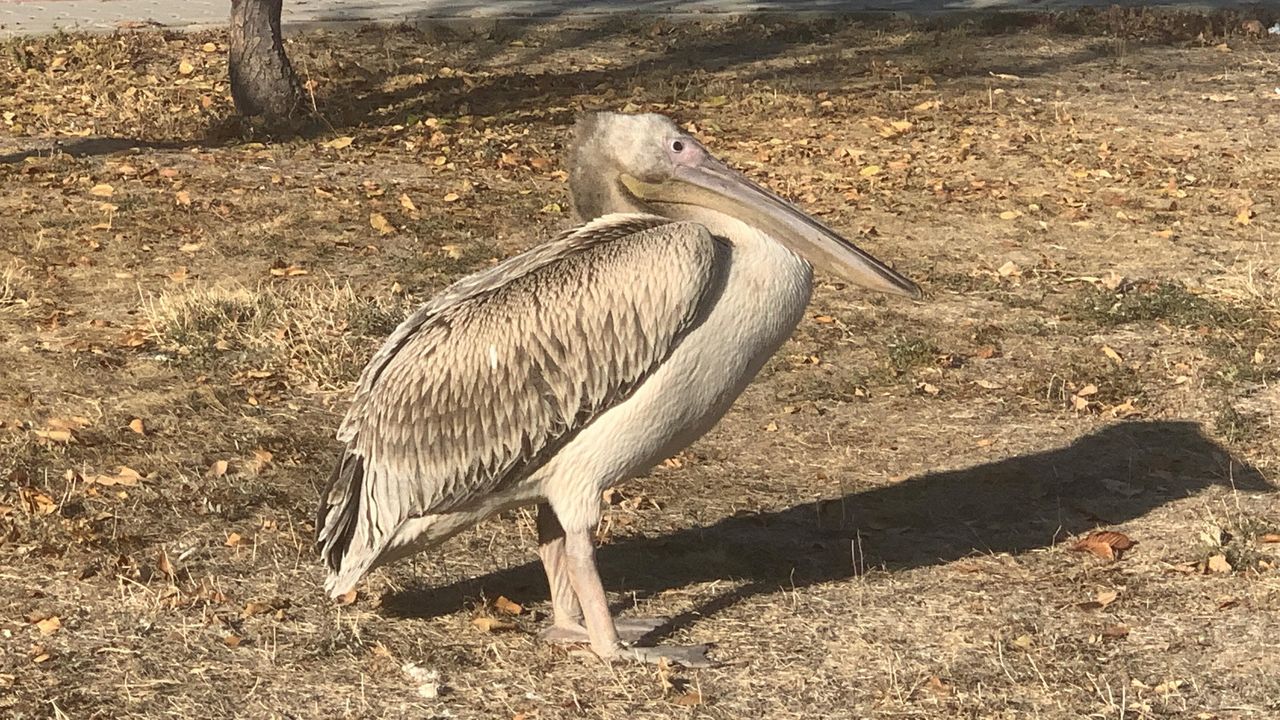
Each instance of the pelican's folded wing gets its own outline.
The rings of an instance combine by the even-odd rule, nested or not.
[[[408,318],[391,335],[364,370],[337,437],[347,445],[319,506],[316,542],[330,569],[329,591],[341,595],[376,560],[388,537],[407,519],[448,511],[531,473],[592,419],[629,395],[667,357],[684,332],[695,322],[709,289],[716,285],[717,256],[724,248],[700,225],[646,215],[609,215],[568,232],[546,244],[458,282]]]

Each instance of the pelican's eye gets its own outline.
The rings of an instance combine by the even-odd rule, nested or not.
[[[683,141],[679,139],[675,139],[671,141],[670,147],[672,151],[676,153],[680,153],[684,151],[685,145]]]

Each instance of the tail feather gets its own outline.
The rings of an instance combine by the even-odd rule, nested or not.
[[[364,459],[347,446],[342,453],[319,503],[316,524],[316,545],[329,571],[325,586],[329,596],[337,597],[349,591],[373,563],[378,554],[370,549],[352,548],[352,541],[359,527],[361,505],[364,500],[363,484],[365,477]]]

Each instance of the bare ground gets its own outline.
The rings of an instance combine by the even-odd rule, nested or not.
[[[290,48],[324,119],[288,141],[237,122],[229,106],[222,35],[66,36],[9,41],[0,58],[0,705],[7,717],[676,717],[1263,718],[1280,716],[1280,507],[1275,499],[1280,315],[1277,232],[1279,42],[1233,16],[1162,15],[1137,11],[919,22],[873,19],[497,27],[485,36],[388,29],[297,37]],[[720,426],[697,445],[613,497],[600,532],[605,580],[622,610],[674,616],[663,640],[713,643],[725,666],[699,672],[609,665],[536,642],[548,606],[527,512],[495,518],[434,552],[374,574],[346,608],[326,603],[311,546],[312,510],[336,449],[331,438],[352,380],[378,340],[414,305],[459,275],[537,243],[570,221],[560,151],[573,115],[583,108],[656,110],[689,124],[716,152],[822,216],[926,286],[928,300],[912,305],[821,283],[808,319]],[[1113,562],[1071,548],[1092,529],[1117,531],[1139,543]],[[487,633],[474,619],[495,618],[515,627]],[[516,616],[493,604],[499,595],[524,606]]]

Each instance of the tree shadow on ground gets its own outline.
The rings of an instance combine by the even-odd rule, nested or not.
[[[589,106],[592,91],[600,87],[688,85],[706,77],[695,73],[737,71],[739,82],[767,81],[815,91],[832,86],[832,79],[870,75],[876,62],[896,76],[929,75],[952,79],[1007,73],[1026,78],[1055,74],[1105,58],[1133,52],[1133,45],[1117,46],[1119,38],[1164,45],[1238,33],[1240,17],[1271,16],[1262,10],[1177,11],[1176,6],[1150,13],[1146,8],[1068,8],[1056,13],[1001,9],[909,17],[879,11],[821,16],[788,15],[768,11],[737,17],[711,16],[708,23],[667,22],[651,17],[622,16],[566,19],[552,35],[539,31],[550,20],[498,22],[465,40],[434,24],[428,12],[409,18],[401,31],[444,40],[443,46],[457,54],[453,67],[483,66],[516,44],[529,44],[504,72],[484,77],[434,77],[391,90],[382,90],[388,76],[375,72],[353,79],[331,94],[324,112],[333,128],[357,125],[383,116],[392,121],[413,116],[523,116],[530,122],[568,123],[573,100]],[[602,69],[524,69],[556,53],[610,40],[621,40],[637,50],[635,61]],[[1081,48],[1069,52],[1038,55],[992,53],[991,38],[1030,32],[1089,38]],[[819,55],[818,61],[763,68],[752,64],[797,55]],[[882,43],[887,34],[896,34],[902,41]]]
[[[689,85],[708,78],[700,74],[744,69],[738,80],[830,86],[833,72],[845,77],[870,73],[871,58],[899,67],[910,67],[925,56],[955,58],[940,68],[946,77],[987,76],[992,72],[1013,71],[982,49],[991,37],[1047,25],[1045,17],[1026,13],[996,13],[969,19],[914,21],[879,14],[799,21],[770,16],[753,16],[707,25],[657,25],[655,18],[594,20],[564,28],[521,55],[533,64],[554,53],[620,38],[642,46],[635,61],[600,69],[513,70],[484,77],[434,77],[391,90],[381,90],[387,76],[375,72],[343,83],[340,91],[332,93],[324,111],[333,128],[357,125],[382,115],[392,121],[414,116],[524,116],[531,122],[568,123],[576,108],[566,107],[575,101],[589,103],[592,92],[599,87],[622,89],[637,86]],[[1047,74],[1116,52],[1110,40],[1099,39],[1084,50],[1044,59],[1021,58],[1016,71],[1023,77]],[[457,59],[462,67],[481,65],[538,29],[527,25],[493,33]],[[870,49],[855,70],[848,56],[847,33],[855,29],[866,34],[857,41],[866,42],[877,32],[917,29],[904,43]],[[744,70],[750,65],[798,53],[827,55],[817,62],[794,63],[778,68]],[[401,32],[420,32],[408,27]]]
[[[869,567],[891,572],[941,565],[969,556],[1002,553],[1018,554],[1047,547],[1100,525],[1115,525],[1139,518],[1165,504],[1216,485],[1261,493],[1275,490],[1258,471],[1203,434],[1196,423],[1177,421],[1131,421],[1114,424],[1060,448],[951,471],[923,474],[892,485],[776,511],[739,513],[706,527],[694,527],[663,537],[632,536],[601,547],[597,558],[607,587],[646,597],[698,583],[725,580],[746,581],[677,619],[661,632],[707,616],[753,596],[853,577]],[[384,596],[383,611],[399,616],[428,617],[455,612],[480,593],[546,598],[546,585],[539,563],[532,562],[440,588],[414,588]]]
[[[712,23],[670,23],[651,17],[627,17],[496,21],[485,30],[456,31],[440,26],[425,14],[397,28],[373,27],[356,35],[400,33],[417,39],[400,59],[391,56],[391,44],[385,44],[392,70],[366,70],[357,63],[344,63],[343,75],[322,99],[318,115],[287,128],[285,135],[314,137],[357,126],[403,123],[410,117],[492,116],[567,125],[578,106],[589,106],[596,88],[687,86],[696,94],[704,72],[741,71],[737,81],[782,84],[815,92],[831,85],[831,78],[872,74],[873,60],[897,74],[926,74],[921,59],[930,58],[927,72],[946,78],[988,77],[990,73],[1013,73],[1023,77],[1047,75],[1117,53],[1113,38],[1138,33],[1149,41],[1174,42],[1198,36],[1219,37],[1232,27],[1233,12],[1152,14],[1149,21],[1143,10],[1083,8],[1063,13],[993,11],[956,13],[913,19],[879,12],[801,19],[767,12],[730,19],[712,16]],[[0,155],[0,164],[14,164],[38,154],[60,151],[77,157],[105,155],[137,148],[169,150],[239,144],[254,132],[242,117],[215,120],[204,139],[195,141],[115,137],[91,138]],[[387,81],[425,47],[433,48],[454,67],[482,67],[521,42],[529,45],[506,70],[483,77],[432,77],[387,90]],[[1022,32],[1052,32],[1093,37],[1083,48],[1064,54],[1016,58],[1016,67],[990,50],[990,38]],[[634,61],[601,69],[525,69],[560,51],[582,48],[613,39],[636,49]],[[751,64],[797,54],[818,54],[818,60],[762,69]],[[875,40],[889,31],[905,35],[904,41],[881,47]],[[549,21],[559,21],[553,32],[544,30]],[[850,50],[864,49],[851,61]]]

